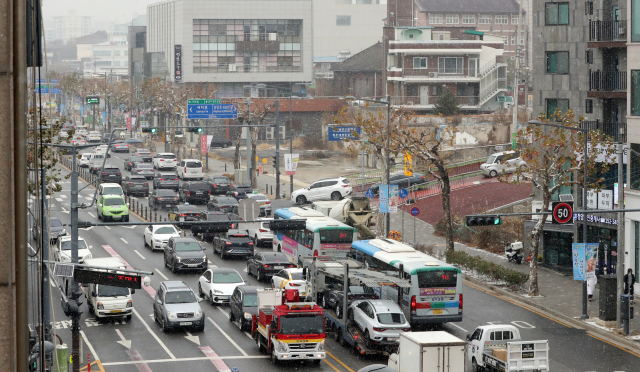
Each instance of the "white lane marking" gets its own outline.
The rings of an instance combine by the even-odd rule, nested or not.
[[[175,360],[176,358],[167,347],[160,339],[151,329],[147,323],[140,315],[134,307],[133,309],[134,313],[143,324],[146,328],[161,346],[167,353],[170,357],[171,359]]]
[[[131,225],[133,226],[123,226],[121,227],[126,228],[133,229],[137,227],[136,225]]]
[[[168,277],[165,276],[160,269],[156,268],[155,271],[159,273],[158,274],[162,276],[165,280],[168,280]]]
[[[55,198],[55,200],[59,202],[63,202],[63,199],[61,198]]]
[[[186,332],[185,330],[186,335],[185,338],[190,341],[193,342],[199,346],[200,346],[200,343],[199,336],[193,336],[190,332]]]
[[[229,318],[229,313],[226,312],[219,307],[216,308],[221,312],[222,312],[222,314],[228,318]]]
[[[134,250],[135,253],[143,259],[147,259],[145,257],[136,250]]]
[[[248,338],[253,339],[253,337],[249,333],[245,331],[244,333]]]
[[[106,229],[110,230],[111,228],[109,226],[105,226]]]
[[[83,331],[81,329],[80,333],[82,337],[82,338],[87,345],[93,356],[94,361],[95,360],[99,360],[100,359],[96,352]]]
[[[93,213],[89,212],[88,213],[90,216],[95,218],[95,215]]]
[[[229,335],[225,332],[209,317],[206,318],[225,336],[231,344],[235,346],[244,356],[248,356],[248,354],[242,349],[237,344]]]
[[[248,271],[247,272],[247,268],[246,266],[243,270],[243,272],[247,273]]]
[[[125,244],[129,244],[124,238],[120,238],[120,240],[122,240]]]
[[[88,200],[92,200],[94,198],[85,196],[84,198]]]
[[[116,342],[130,350],[132,341],[130,340],[126,340],[119,329],[115,329],[115,331],[119,337],[120,339],[120,341],[116,341]]]
[[[467,333],[469,332],[465,329],[459,326],[454,323],[449,323],[447,324],[455,327],[461,330],[466,333]]]
[[[65,195],[60,195],[61,198],[67,198],[67,196]],[[67,184],[65,183],[67,182],[63,183],[63,184]]]
[[[167,359],[144,360],[136,361],[128,361],[114,362],[100,363],[104,366],[127,365],[141,363],[147,363],[145,364],[154,363],[179,362],[189,361],[210,360],[235,360],[258,359],[266,359],[270,356],[261,355],[253,356],[244,356],[206,357],[199,357]]]

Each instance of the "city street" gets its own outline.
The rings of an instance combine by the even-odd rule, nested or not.
[[[163,333],[159,325],[153,321],[152,310],[153,295],[161,282],[167,280],[182,280],[196,292],[199,273],[171,273],[163,264],[162,252],[152,252],[143,245],[142,226],[80,228],[79,233],[87,242],[94,257],[118,256],[132,268],[154,272],[150,287],[143,287],[134,294],[134,315],[131,321],[115,320],[97,322],[88,311],[83,297],[81,324],[84,356],[90,352],[92,359],[99,359],[105,371],[166,371],[209,370],[226,371],[237,367],[240,372],[274,370],[267,356],[259,353],[255,341],[228,319],[228,306],[213,306],[208,302],[201,303],[205,313],[206,321],[204,332],[191,332],[179,331]],[[464,320],[459,323],[449,323],[444,326],[445,330],[463,339],[479,325],[509,323],[519,326],[524,340],[549,339],[551,370],[572,372],[599,371],[636,371],[640,356],[624,350],[583,330],[565,325],[542,313],[535,312],[510,301],[499,298],[467,284],[464,288]],[[362,357],[335,342],[331,337],[327,337],[328,358],[317,367],[309,363],[291,362],[277,367],[282,370],[298,369],[353,372],[367,365],[378,363],[386,364],[386,357]],[[247,275],[245,259],[223,260],[213,254],[210,243],[200,242],[206,249],[210,267],[229,267],[238,270],[249,285],[269,286]],[[63,190],[52,198],[51,216],[60,218],[65,223],[69,223],[70,180],[63,180]],[[64,342],[71,348],[70,319],[65,317],[60,307],[59,296],[55,288],[52,297],[55,329]],[[80,211],[80,221],[99,222],[93,207]],[[95,189],[88,187],[80,193],[80,202],[90,203]],[[126,154],[114,154],[107,162],[121,167]],[[146,206],[146,197],[137,199]],[[132,214],[131,222],[141,221]],[[122,170],[124,178],[130,173]],[[80,188],[86,185],[81,181]]]

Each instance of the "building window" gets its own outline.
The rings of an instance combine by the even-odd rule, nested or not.
[[[634,190],[640,190],[640,157],[635,153],[640,153],[640,144],[635,143],[631,143],[630,146],[633,151],[629,152],[630,159],[631,163],[630,162],[629,176],[628,174],[630,188]]]
[[[509,18],[507,15],[496,15],[495,18],[495,24],[508,24]]]
[[[459,15],[457,14],[447,14],[446,17],[446,24],[459,24]]]
[[[569,74],[569,52],[547,52],[547,74]]]
[[[519,19],[520,19],[519,15],[512,15],[511,18],[511,24],[514,25],[518,25],[519,23]]]
[[[585,4],[585,15],[593,15],[593,1],[586,1]]]
[[[593,99],[586,99],[585,104],[585,112],[588,113],[593,113]]]
[[[593,64],[593,52],[592,50],[588,50],[587,52],[586,50],[586,63],[589,64]]]
[[[508,38],[507,36],[503,36],[503,41],[505,45],[508,45],[509,41],[508,42]]]
[[[631,87],[630,114],[633,116],[640,116],[640,70],[631,70]]]
[[[119,67],[121,65],[121,61],[114,61],[114,65],[115,67]]]
[[[479,15],[478,22],[480,24],[491,24],[492,22],[492,16],[490,15]]]
[[[443,22],[443,15],[441,14],[431,14],[430,12],[429,17],[429,23],[432,24],[442,24]]]
[[[569,25],[569,3],[545,3],[545,25]]]
[[[524,36],[520,36],[519,41],[519,45],[525,45]]]
[[[426,69],[427,67],[427,58],[425,57],[414,57],[413,60],[413,68],[416,69]]]
[[[640,0],[631,0],[631,13],[630,17],[631,23],[631,42],[640,42]]]
[[[463,74],[463,57],[440,57],[438,60],[438,74]]]
[[[475,14],[463,14],[462,17],[462,23],[465,24],[475,24],[476,22]]]
[[[113,54],[114,56],[118,56],[122,55],[119,53],[122,51],[118,50],[114,50]]]
[[[96,61],[95,64],[96,66],[107,67],[111,66],[111,61]]]
[[[97,50],[93,52],[94,57],[95,56],[111,56],[111,51],[109,50]]]
[[[511,45],[516,45],[517,39],[517,37],[515,36],[511,36]]]
[[[556,109],[560,109],[561,114],[563,115],[568,111],[569,107],[569,100],[567,99],[546,99],[547,113],[547,118],[551,118],[553,117],[556,110]]]
[[[351,16],[347,15],[338,15],[336,19],[336,25],[339,26],[350,26],[351,24]]]

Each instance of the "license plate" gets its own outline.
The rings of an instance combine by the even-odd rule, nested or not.
[[[188,326],[192,325],[192,322],[180,322],[180,324],[179,322],[180,326]]]
[[[434,315],[442,315],[442,309],[434,309],[433,312]]]
[[[170,206],[170,204],[165,204],[165,208],[169,208]]]
[[[121,310],[111,310],[110,313],[120,313],[123,311]]]
[[[196,267],[199,265],[197,264],[187,264],[188,267]]]
[[[184,222],[184,217],[180,217],[179,221],[182,222]]]
[[[274,266],[274,269],[282,269],[285,267],[283,266]]]
[[[396,337],[387,337],[387,341],[396,341],[399,339]]]

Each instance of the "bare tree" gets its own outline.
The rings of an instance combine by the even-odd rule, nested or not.
[[[244,101],[240,101],[238,104],[238,121],[240,125],[262,125],[269,114],[275,106],[275,102],[267,105],[266,103],[251,105]],[[258,188],[256,171],[257,167],[256,157],[257,149],[257,140],[259,127],[249,127],[247,131],[251,137],[251,180],[250,180],[252,188]],[[241,138],[241,132],[237,136],[235,147],[234,168],[239,169],[240,167],[239,154]]]

